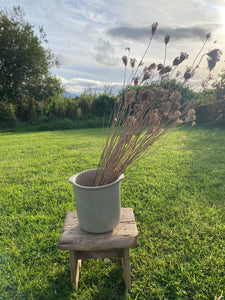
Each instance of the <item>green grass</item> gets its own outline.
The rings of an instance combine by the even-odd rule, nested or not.
[[[122,207],[133,207],[139,232],[139,246],[131,250],[132,288],[130,293],[126,295],[120,259],[89,260],[83,262],[78,292],[71,291],[68,252],[58,250],[57,245],[66,213],[75,209],[73,190],[68,181],[70,176],[85,169],[96,167],[103,144],[103,129],[91,129],[29,133],[0,133],[0,206],[1,212],[0,237],[0,299],[166,299],[213,299],[225,293],[225,134],[225,130],[210,130],[194,128],[188,129],[182,128],[174,131],[161,149],[152,156],[147,156],[127,171],[121,184],[122,192]],[[187,136],[185,142],[181,141],[181,135]],[[184,148],[179,146],[184,142]]]

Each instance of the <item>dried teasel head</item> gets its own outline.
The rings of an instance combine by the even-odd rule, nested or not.
[[[168,92],[169,94],[168,90],[165,89],[160,87],[156,87],[155,89],[154,87],[154,99],[158,102],[156,103],[161,103],[167,100],[168,96]]]
[[[184,60],[188,58],[189,55],[187,53],[183,52],[181,52],[180,55],[180,57],[176,57],[173,62],[173,66],[175,66],[176,64],[176,66],[183,62]]]
[[[185,120],[186,123],[195,121],[196,119],[195,109],[190,109],[188,112],[186,117]]]
[[[164,115],[168,115],[168,112],[169,114],[171,104],[168,102],[163,102],[160,106],[160,110],[162,111]]]
[[[178,110],[174,112],[173,117],[174,120],[177,120],[181,117],[182,113]]]
[[[208,63],[208,67],[210,71],[215,67],[216,63],[220,60],[220,56],[222,55],[222,51],[219,49],[213,49],[213,50],[209,52],[206,54],[208,57],[207,61]]]
[[[138,86],[139,81],[139,77],[135,77],[133,80],[134,82],[134,86]]]
[[[123,57],[122,55],[122,60],[125,66],[127,66],[128,60],[128,58],[125,54]]]
[[[169,98],[170,101],[173,102],[178,102],[181,98],[181,93],[179,91],[175,91],[173,92],[172,92]]]
[[[206,36],[206,40],[207,40],[211,37],[211,33],[207,33]]]
[[[184,75],[185,83],[187,81],[194,75],[190,68],[187,68],[186,73],[185,71]]]
[[[164,68],[160,69],[159,74],[161,75],[166,74],[170,72],[171,72],[172,68],[169,66],[165,66],[167,67],[162,67]]]
[[[170,39],[170,36],[168,35],[166,35],[164,39],[165,46],[166,45],[167,45]]]
[[[156,69],[156,65],[157,64],[153,63],[152,64],[151,63],[147,69],[148,70],[150,71]]]
[[[142,82],[148,80],[150,78],[151,74],[149,70],[145,69],[144,72],[143,79],[142,77]]]
[[[178,101],[176,102],[172,102],[171,105],[171,110],[174,112],[179,111],[180,107],[181,109],[181,105]]]
[[[164,68],[163,64],[159,63],[161,64],[158,64],[157,69],[158,71]]]
[[[181,52],[180,55],[180,63],[182,63],[186,58],[187,60],[189,56],[190,55],[185,52]]]
[[[173,66],[176,66],[180,64],[180,59],[181,58],[177,57],[173,60]]]
[[[154,22],[152,25],[152,37],[154,35],[157,29],[158,23],[159,22]]]
[[[138,102],[141,102],[139,103],[148,101],[150,102],[152,101],[154,96],[154,92],[150,89],[146,89],[148,88],[144,89],[141,89],[138,95]]]
[[[134,68],[135,66],[136,60],[137,62],[136,58],[130,58],[130,62],[131,68]]]
[[[130,90],[132,91],[128,91],[125,95],[125,101],[129,102],[130,103],[134,103],[135,101],[136,91]]]

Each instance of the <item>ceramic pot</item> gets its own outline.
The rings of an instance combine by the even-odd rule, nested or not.
[[[69,182],[73,184],[75,196],[76,206],[78,218],[79,223],[81,228],[89,232],[94,233],[101,233],[109,231],[113,229],[119,223],[120,219],[120,207],[121,199],[120,186],[120,182],[124,177],[123,173],[116,181],[109,184],[100,186],[93,186],[93,183],[97,169],[90,169],[79,173],[69,178]]]

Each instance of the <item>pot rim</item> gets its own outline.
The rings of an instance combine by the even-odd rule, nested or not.
[[[98,190],[102,189],[107,188],[114,185],[120,181],[125,178],[124,174],[121,174],[117,179],[111,183],[105,185],[97,186],[86,186],[80,185],[75,182],[76,178],[81,174],[83,174],[87,172],[97,170],[97,168],[93,168],[95,169],[88,169],[78,173],[74,175],[69,178],[69,182],[73,184],[75,186],[82,189],[89,190]]]

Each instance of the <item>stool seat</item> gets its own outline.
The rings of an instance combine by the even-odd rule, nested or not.
[[[126,287],[129,290],[131,286],[130,271],[130,265],[129,248],[135,248],[138,244],[138,233],[132,208],[121,208],[120,223],[112,230],[108,232],[99,234],[100,233],[89,233],[80,228],[76,211],[69,212],[66,216],[60,237],[58,246],[60,250],[70,250],[71,281],[73,290],[78,288],[79,274],[79,269],[81,266],[82,259],[97,258],[107,258],[122,257],[123,262],[124,276]]]

